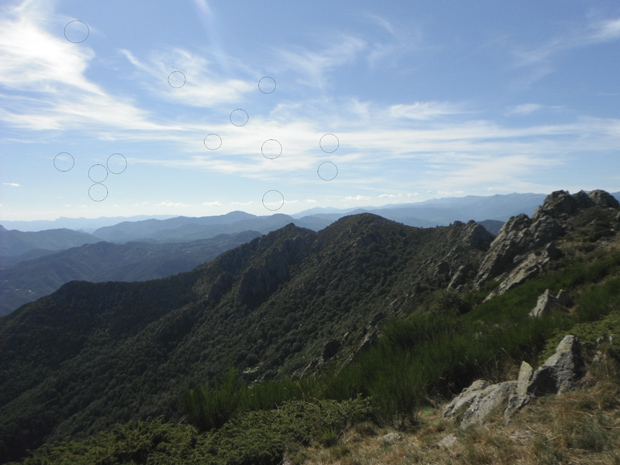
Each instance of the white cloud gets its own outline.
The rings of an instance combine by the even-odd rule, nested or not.
[[[244,202],[240,202],[235,201],[231,202],[232,205],[241,206],[250,206],[255,204],[257,202],[252,201]]]
[[[620,38],[620,18],[614,18],[616,19],[605,20],[598,23],[593,26],[591,36],[592,40],[596,41],[600,41],[604,42],[614,40]]]
[[[298,74],[300,83],[316,87],[324,87],[327,83],[327,73],[339,67],[349,64],[357,59],[367,47],[366,41],[354,36],[345,34],[341,34],[331,38],[323,50],[317,52],[302,48],[298,48],[294,51],[290,50],[279,50],[277,53],[280,63],[279,67],[283,70],[291,70]]]
[[[222,202],[218,201],[206,201],[208,202],[203,202],[202,206],[221,206],[223,205]]]
[[[416,102],[413,104],[408,105],[402,104],[394,105],[389,108],[390,115],[395,118],[404,118],[418,120],[428,120],[435,119],[442,116],[459,114],[464,112],[459,106],[451,103],[443,102]]]
[[[306,199],[306,202],[309,203],[317,203],[317,200],[313,199]]]
[[[557,56],[570,50],[583,48],[620,39],[620,18],[600,20],[574,29],[567,33],[555,37],[543,44],[536,47],[521,47],[513,50],[513,54],[516,59],[516,67],[533,66],[534,70],[528,81],[533,82],[549,74],[554,71],[554,60]]]
[[[357,195],[355,196],[347,196],[346,195],[345,200],[356,201],[363,201],[370,200],[370,197],[361,195]]]
[[[544,107],[542,105],[533,103],[527,103],[525,104],[518,105],[509,109],[506,115],[527,115],[539,110]]]
[[[204,56],[194,54],[186,50],[177,48],[169,51],[161,51],[151,54],[147,62],[140,61],[128,50],[124,49],[120,51],[137,70],[148,76],[143,82],[154,83],[149,88],[154,95],[179,103],[186,105],[202,107],[211,107],[225,103],[234,103],[242,100],[244,94],[256,90],[256,83],[244,81],[240,79],[223,79],[212,72],[213,62]],[[180,71],[186,78],[185,84],[180,87],[176,88],[168,84],[168,77],[175,71]]]
[[[0,85],[10,90],[11,94],[0,94],[0,119],[10,126],[36,130],[88,129],[97,131],[107,127],[117,130],[149,131],[158,132],[175,128],[153,122],[149,113],[137,107],[133,99],[111,95],[86,77],[86,72],[96,53],[89,47],[87,42],[77,45],[68,41],[63,35],[48,32],[48,28],[58,29],[60,18],[52,12],[42,15],[39,8],[50,9],[46,2],[26,1],[21,6],[6,10],[8,14],[0,19]],[[28,93],[34,93],[38,95],[33,99]]]
[[[181,202],[174,202],[167,200],[156,204],[156,206],[171,207],[186,207],[187,205]]]
[[[3,185],[7,186],[16,187],[20,187],[20,184],[16,183],[10,183],[4,182]]]

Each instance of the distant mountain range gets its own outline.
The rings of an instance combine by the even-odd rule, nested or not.
[[[446,226],[455,221],[467,222],[472,219],[476,221],[492,220],[504,222],[512,216],[522,213],[530,215],[544,200],[545,194],[511,194],[487,197],[475,196],[431,200],[417,203],[388,205],[378,208],[369,207],[343,210],[331,209],[311,209],[291,216],[280,214],[269,216],[257,216],[238,211],[224,215],[198,218],[180,217],[163,220],[149,220],[134,222],[126,222],[98,229],[93,234],[102,239],[112,242],[137,241],[177,242],[213,237],[218,234],[238,232],[249,229],[265,233],[278,229],[292,222],[298,226],[317,231],[350,214],[372,213],[409,226],[422,227]]]
[[[0,221],[0,222],[6,229],[32,232],[53,229],[70,229],[90,233],[101,227],[110,226],[125,221],[139,221],[149,219],[165,219],[173,217],[173,215],[160,215],[156,216],[140,215],[128,217],[111,217],[89,218],[73,218],[61,217],[55,220],[16,221]]]
[[[261,234],[253,230],[229,235],[220,235],[213,238],[185,243],[165,244],[130,243],[121,245],[102,242],[82,246],[21,262],[0,272],[0,316],[7,315],[22,305],[54,292],[64,284],[75,280],[95,282],[114,281],[142,281],[161,278],[192,270],[197,266],[212,260],[225,251],[250,241]]]
[[[33,250],[58,251],[67,249],[89,243],[99,242],[100,239],[89,234],[68,229],[56,229],[34,232],[24,232],[16,230],[8,230],[0,225],[0,256],[18,256]]]

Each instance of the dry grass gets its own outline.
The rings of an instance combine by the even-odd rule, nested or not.
[[[316,445],[305,449],[302,456],[289,457],[286,463],[293,465],[339,464],[344,465],[414,464],[437,465],[529,464],[544,465],[562,464],[581,465],[620,465],[620,371],[616,363],[610,361],[590,373],[581,389],[558,396],[549,396],[538,399],[518,413],[508,425],[504,425],[502,412],[497,412],[483,424],[461,429],[442,418],[442,407],[419,412],[421,423],[417,430],[406,433],[399,432],[401,438],[389,443],[381,438],[394,430],[376,428],[369,424],[360,425],[348,431],[331,447]],[[440,446],[439,442],[451,433],[457,440],[451,447]]]

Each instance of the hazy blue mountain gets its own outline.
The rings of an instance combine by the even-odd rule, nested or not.
[[[91,233],[100,228],[117,224],[124,221],[139,221],[152,218],[159,219],[164,219],[171,218],[173,215],[160,215],[156,216],[140,215],[128,217],[110,217],[88,218],[71,218],[61,217],[55,220],[16,221],[2,221],[2,224],[8,229],[14,229],[22,231],[38,231],[63,228]]]
[[[8,230],[0,225],[0,256],[18,256],[35,249],[44,250],[62,250],[78,246],[89,243],[99,242],[99,239],[89,234],[68,229],[57,229],[35,232],[24,232],[16,230]]]
[[[180,217],[164,220],[149,220],[131,223],[126,222],[113,226],[99,229],[93,234],[107,241],[120,243],[131,241],[182,242],[211,238],[221,234],[232,234],[248,230],[253,230],[262,233],[267,233],[273,231],[293,222],[299,226],[317,231],[329,225],[335,220],[328,217],[306,217],[295,220],[290,216],[282,214],[277,214],[266,216],[258,216],[239,211],[235,211],[225,215],[195,218],[189,217]]]
[[[7,269],[0,270],[0,316],[8,314],[22,305],[54,292],[64,284],[75,280],[95,282],[114,281],[142,281],[162,278],[194,269],[197,266],[212,260],[225,251],[250,241],[261,234],[255,231],[245,231],[240,233],[219,236],[209,239],[185,243],[167,244],[129,243],[121,245],[104,242],[89,244],[19,263]]]

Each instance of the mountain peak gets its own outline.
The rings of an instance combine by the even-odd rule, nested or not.
[[[610,194],[603,190],[595,190],[586,194],[583,190],[571,195],[568,191],[559,190],[550,194],[532,216],[532,220],[535,221],[544,215],[556,218],[567,216],[572,216],[585,209],[597,206],[604,208],[616,208],[620,207],[619,202]]]

